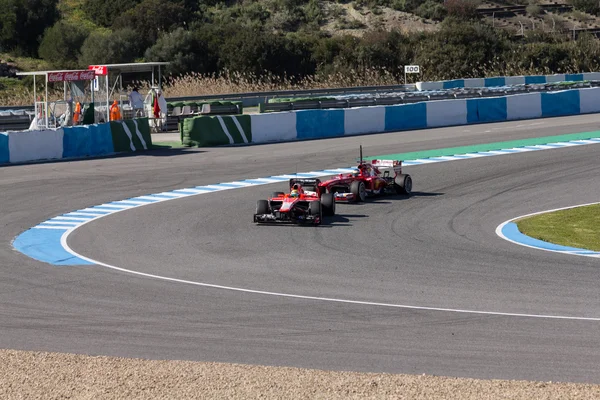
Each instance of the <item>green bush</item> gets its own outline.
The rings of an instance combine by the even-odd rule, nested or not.
[[[42,36],[47,28],[55,24],[59,17],[57,6],[59,0],[3,0],[0,4],[0,51],[10,51],[18,55],[37,56],[38,48],[40,44]]]
[[[145,51],[145,59],[153,61],[166,61],[170,62],[165,71],[166,74],[177,75],[189,72],[210,73],[216,69],[216,57],[212,56],[206,43],[201,39],[197,33],[179,28],[172,32],[161,35],[155,44]]]
[[[41,58],[51,63],[55,68],[68,69],[76,69],[78,66],[78,60],[80,56],[80,50],[84,42],[89,34],[89,30],[80,24],[75,24],[64,21],[59,21],[45,32],[44,36],[39,48],[39,54]]]
[[[143,54],[143,46],[137,33],[131,29],[122,29],[113,32],[102,30],[93,31],[84,42],[81,48],[81,55],[79,58],[80,65],[84,66],[89,65],[133,62]]]
[[[421,17],[437,21],[441,21],[445,18],[447,14],[447,10],[443,5],[438,2],[434,0],[427,0],[422,4],[415,10],[415,14]]]

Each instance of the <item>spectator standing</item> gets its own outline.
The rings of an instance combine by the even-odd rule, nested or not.
[[[138,91],[138,87],[134,87],[128,97],[134,113],[134,117],[143,117],[144,100],[142,96]]]

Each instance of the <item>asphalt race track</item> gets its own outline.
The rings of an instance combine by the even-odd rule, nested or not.
[[[401,152],[600,130],[599,116],[592,115],[247,147],[153,151],[142,155],[0,168],[0,348],[148,358],[228,362],[357,371],[439,375],[464,377],[600,383],[600,284],[598,259],[544,252],[515,245],[497,237],[494,230],[501,222],[527,213],[600,200],[600,145],[595,145],[417,166],[404,168],[414,179],[413,197],[386,197],[358,205],[338,205],[337,215],[320,227],[258,226],[251,223],[256,200],[285,187],[285,183],[205,194],[124,211],[82,226],[69,237],[69,246],[81,255],[130,271],[189,281],[185,283],[141,276],[100,266],[59,267],[37,262],[11,249],[13,237],[47,218],[94,204],[196,185],[354,165],[360,143],[367,155]]]

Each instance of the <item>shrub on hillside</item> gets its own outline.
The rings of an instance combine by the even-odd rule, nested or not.
[[[465,19],[473,19],[477,18],[477,8],[481,2],[480,0],[445,0],[444,4],[446,9],[449,16]]]
[[[82,25],[71,23],[61,20],[45,32],[44,36],[39,48],[39,54],[41,58],[51,63],[55,68],[74,69],[78,67],[81,47],[89,34],[89,30]]]
[[[16,54],[31,56],[36,56],[40,42],[45,30],[56,22],[59,17],[57,6],[59,0],[2,0],[0,7],[0,49],[3,51],[10,51]]]
[[[139,57],[143,54],[144,50],[143,46],[137,33],[131,29],[122,29],[113,32],[102,30],[93,31],[84,42],[81,49],[81,55],[79,59],[80,64],[84,66],[87,65],[134,62]]]
[[[210,49],[205,41],[200,39],[197,33],[179,28],[172,32],[161,35],[156,43],[145,52],[145,59],[149,61],[167,61],[171,63],[166,69],[165,74],[178,75],[189,72],[210,73],[216,70],[216,57]]]
[[[596,15],[600,15],[600,5],[598,1],[594,0],[569,0],[569,2],[575,9],[591,14]]]
[[[83,0],[82,9],[87,17],[96,24],[106,27],[110,27],[114,24],[115,19],[125,12],[134,7],[142,1],[140,0],[113,0],[109,1],[103,0]]]
[[[421,17],[437,21],[442,21],[446,17],[447,13],[446,9],[440,2],[433,0],[427,0],[422,4],[415,10],[415,14]]]

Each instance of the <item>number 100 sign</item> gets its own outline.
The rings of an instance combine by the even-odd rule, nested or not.
[[[404,83],[407,84],[407,74],[419,74],[420,72],[420,66],[418,65],[405,65],[404,68]]]

